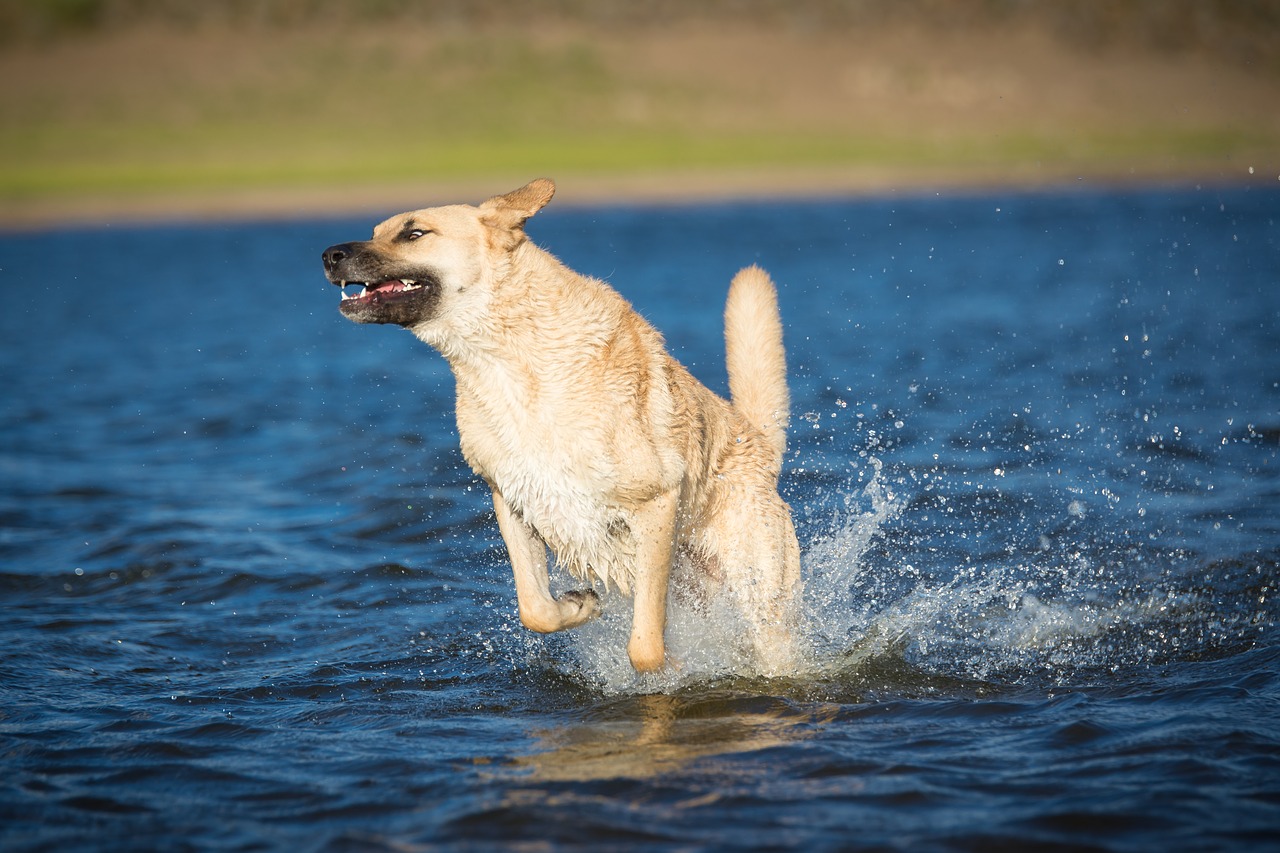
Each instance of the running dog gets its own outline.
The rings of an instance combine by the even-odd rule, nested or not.
[[[781,324],[773,282],[758,266],[741,270],[730,284],[724,319],[731,403],[704,387],[666,351],[661,335],[606,283],[574,272],[527,238],[523,224],[551,200],[556,185],[543,178],[477,205],[451,205],[398,214],[377,225],[370,240],[333,245],[322,253],[327,280],[342,289],[340,312],[353,322],[401,325],[444,355],[456,379],[456,419],[463,456],[491,489],[495,515],[512,564],[522,625],[539,633],[578,627],[601,612],[596,587],[616,587],[634,600],[628,655],[637,672],[659,671],[666,663],[664,635],[669,588],[680,582],[701,602],[726,592],[741,613],[756,666],[764,674],[785,674],[797,664],[796,632],[801,588],[799,550],[789,507],[776,491],[786,443],[789,402]],[[588,588],[552,596],[546,552]]]

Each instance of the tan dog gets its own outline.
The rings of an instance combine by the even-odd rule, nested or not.
[[[709,391],[666,351],[660,335],[608,284],[573,272],[526,237],[522,224],[551,200],[555,184],[543,178],[478,206],[454,205],[400,214],[377,225],[372,240],[334,245],[322,253],[327,278],[344,289],[340,311],[355,322],[400,324],[444,355],[456,379],[456,414],[463,455],[492,490],[496,517],[512,563],[522,624],[537,632],[551,632],[578,626],[599,614],[600,600],[592,589],[551,596],[545,547],[571,574],[592,585],[615,586],[635,599],[628,658],[640,672],[663,668],[667,596],[674,575],[702,601],[725,590],[741,610],[756,663],[765,674],[785,673],[795,662],[796,603],[800,592],[799,551],[789,508],[777,493],[789,406],[781,326],[774,287],[767,274],[755,266],[742,270],[732,281],[724,315],[731,404]],[[358,296],[344,288],[364,285]]]

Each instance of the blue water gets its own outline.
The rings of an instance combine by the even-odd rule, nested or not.
[[[1197,188],[635,208],[546,210],[528,224],[532,237],[578,270],[608,279],[665,333],[673,352],[713,389],[725,389],[720,314],[731,273],[758,261],[780,282],[795,415],[782,490],[795,509],[804,553],[811,671],[786,680],[753,678],[729,652],[731,627],[673,611],[670,644],[681,668],[641,679],[625,663],[626,602],[609,598],[602,621],[545,639],[523,631],[487,494],[460,459],[452,418],[452,380],[441,358],[402,330],[347,323],[319,269],[321,248],[369,233],[369,218],[284,223],[76,229],[0,236],[0,380],[0,847],[6,850],[386,850],[451,849],[1266,850],[1280,838],[1280,191]]]

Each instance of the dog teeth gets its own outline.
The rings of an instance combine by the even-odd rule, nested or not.
[[[353,282],[342,280],[339,284],[341,291],[341,297],[343,301],[362,298],[369,294],[370,290],[367,283],[357,282]],[[416,281],[408,279],[400,279],[396,280],[401,284],[401,292],[412,291],[422,289],[424,285]],[[346,288],[355,285],[359,285],[360,289],[358,293],[349,292]]]

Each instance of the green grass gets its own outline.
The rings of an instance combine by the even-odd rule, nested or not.
[[[153,56],[118,50],[98,67],[65,67],[81,55],[77,43],[27,54],[35,68],[23,82],[0,88],[0,209],[33,200],[428,181],[502,175],[631,174],[800,167],[951,171],[1045,168],[1090,174],[1149,173],[1183,165],[1234,163],[1280,149],[1280,130],[1269,120],[1251,123],[1055,122],[1038,113],[990,127],[974,122],[859,123],[836,114],[786,122],[776,117],[786,99],[762,100],[727,75],[690,78],[658,66],[634,67],[618,52],[581,35],[539,41],[511,32],[433,37],[268,31],[221,39],[212,51],[195,36],[177,46],[160,41]]]
[[[640,131],[612,128],[570,135],[528,132],[509,138],[480,134],[384,136],[344,139],[295,137],[291,128],[211,124],[179,129],[141,125],[100,129],[28,128],[25,133],[5,132],[0,143],[0,197],[12,201],[55,195],[124,194],[439,180],[499,174],[577,174],[792,167],[876,167],[898,170],[955,170],[1048,166],[1094,172],[1132,167],[1144,172],[1159,164],[1226,162],[1279,143],[1256,133],[1221,131],[1152,131],[1068,136],[1020,133],[935,140],[887,136],[755,134],[689,135],[677,129]],[[78,146],[66,151],[66,139],[75,139]],[[80,143],[94,155],[80,154]]]

